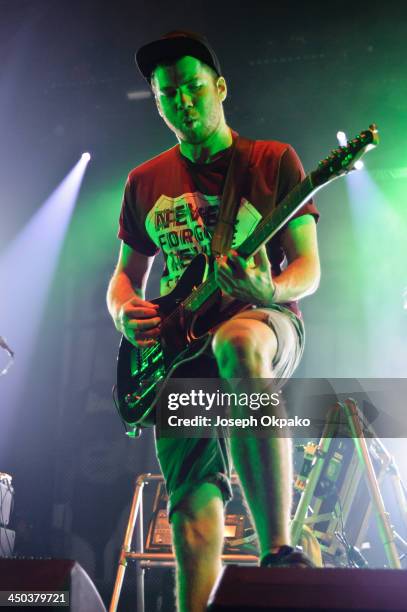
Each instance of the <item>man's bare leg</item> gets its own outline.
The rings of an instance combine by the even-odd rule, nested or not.
[[[231,449],[233,462],[242,485],[244,495],[252,516],[259,540],[261,555],[277,551],[280,546],[290,544],[289,522],[290,518],[292,479],[291,440],[282,437],[260,438],[248,437],[231,437]],[[264,392],[264,387],[259,379],[273,379],[271,364],[277,349],[277,340],[273,331],[262,321],[246,318],[235,318],[224,324],[215,334],[213,348],[220,374],[224,378],[245,378],[245,392]]]
[[[218,487],[211,483],[204,483],[183,500],[182,504],[172,515],[172,526],[173,542],[177,565],[177,599],[179,612],[204,612],[211,591],[221,568],[221,555],[223,546],[224,524],[224,516],[222,495]]]

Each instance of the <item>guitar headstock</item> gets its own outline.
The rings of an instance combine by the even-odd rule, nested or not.
[[[313,185],[317,186],[322,185],[355,169],[355,163],[368,151],[375,147],[379,144],[379,136],[377,126],[373,123],[368,130],[362,132],[353,139],[348,141],[346,146],[341,146],[333,150],[330,155],[318,164],[318,168],[311,173]]]

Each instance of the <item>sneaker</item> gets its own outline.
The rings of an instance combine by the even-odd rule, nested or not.
[[[279,551],[276,553],[267,553],[262,559],[260,565],[262,567],[291,567],[314,568],[315,566],[309,558],[301,551],[290,546],[285,545],[280,547]]]

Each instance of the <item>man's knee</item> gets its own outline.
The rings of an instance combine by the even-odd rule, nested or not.
[[[268,373],[277,350],[277,340],[273,331],[260,321],[245,319],[235,319],[227,322],[218,329],[214,336],[212,347],[221,374],[231,376],[252,376],[263,377],[266,369]]]
[[[218,487],[211,483],[204,483],[184,499],[182,503],[174,512],[172,518],[172,530],[175,553],[178,561],[184,561],[201,555],[221,555],[223,543],[224,523],[223,501],[221,493]]]

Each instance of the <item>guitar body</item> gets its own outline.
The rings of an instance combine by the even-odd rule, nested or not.
[[[235,300],[225,303],[220,290],[214,292],[198,312],[194,312],[185,305],[188,299],[203,281],[207,274],[209,265],[207,256],[199,253],[186,269],[173,291],[166,295],[151,301],[159,306],[159,313],[161,317],[161,332],[159,340],[155,345],[147,348],[137,348],[122,336],[118,355],[117,374],[118,407],[122,419],[132,426],[146,427],[154,423],[154,410],[165,382],[173,375],[177,376],[177,371],[180,366],[195,359],[210,350],[210,346],[213,332],[220,324],[235,314],[250,307],[248,304]]]

